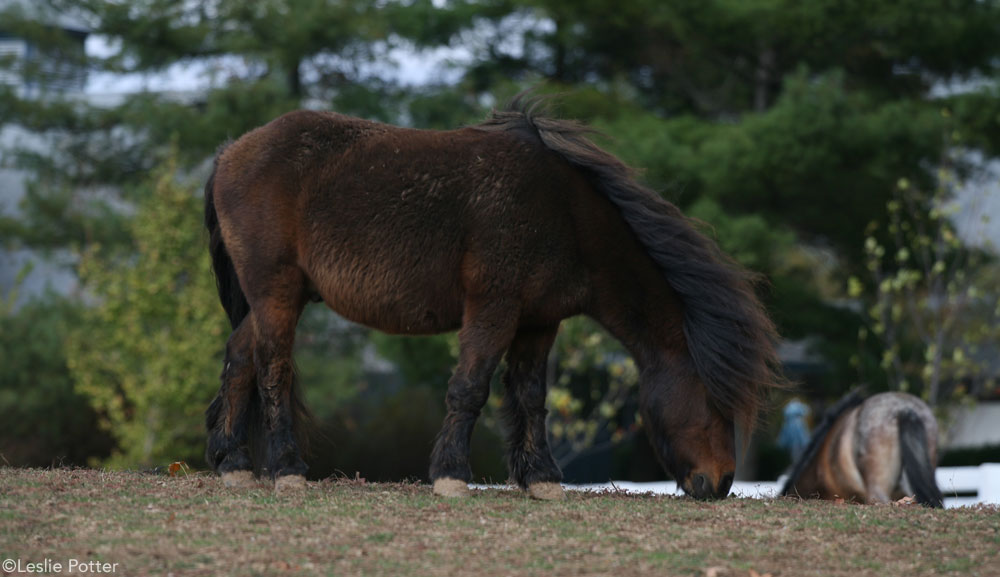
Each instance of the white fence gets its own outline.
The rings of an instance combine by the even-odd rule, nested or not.
[[[988,463],[977,466],[938,468],[936,472],[936,481],[945,498],[944,504],[947,509],[981,503],[1000,505],[1000,463]],[[637,483],[624,481],[598,484],[576,485],[565,485],[568,490],[599,491],[609,490],[635,493],[682,494],[674,482]],[[776,481],[736,481],[730,494],[735,496],[757,498],[771,498],[781,489],[784,479]]]
[[[945,498],[945,506],[949,508],[980,503],[1000,505],[1000,463],[987,463],[978,466],[964,467],[938,468],[936,472],[936,481]],[[965,496],[973,492],[975,496]]]

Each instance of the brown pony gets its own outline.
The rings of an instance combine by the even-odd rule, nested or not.
[[[859,391],[852,391],[827,411],[804,453],[794,465],[780,494],[784,496],[816,497],[824,499],[840,498],[869,503],[886,503],[912,494],[919,503],[932,507],[942,507],[943,497],[935,481],[935,470],[938,426],[930,408],[917,397],[903,393],[880,393],[865,400]]]
[[[467,494],[469,441],[473,426],[488,396],[491,376],[506,354],[504,411],[508,432],[510,478],[538,498],[561,498],[561,474],[550,453],[546,431],[546,359],[562,319],[580,314],[592,316],[628,348],[641,370],[640,404],[646,430],[662,463],[688,494],[702,499],[728,495],[735,467],[734,423],[750,431],[766,390],[777,385],[774,328],[754,294],[753,276],[730,260],[675,207],[635,181],[628,167],[590,142],[583,126],[534,114],[538,100],[520,98],[479,125],[451,131],[427,131],[396,127],[328,112],[300,111],[286,114],[221,149],[206,188],[206,221],[220,298],[232,324],[219,394],[207,412],[207,460],[228,484],[246,484],[255,467],[276,479],[276,488],[301,486],[306,468],[295,439],[296,411],[291,353],[296,324],[306,303],[321,300],[345,318],[388,333],[429,334],[459,329],[460,359],[447,388],[446,416],[431,456],[430,477],[438,495]],[[256,426],[264,443],[262,462],[251,459],[250,441]]]

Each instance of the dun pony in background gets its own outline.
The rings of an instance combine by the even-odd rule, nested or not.
[[[308,301],[322,301],[345,318],[388,333],[429,334],[459,329],[459,361],[446,392],[446,415],[431,456],[430,477],[438,495],[463,495],[472,476],[467,456],[473,426],[488,397],[491,375],[506,354],[503,407],[508,433],[508,465],[511,478],[536,498],[562,498],[561,474],[550,453],[545,426],[546,359],[562,319],[582,313],[593,317],[628,348],[641,370],[639,398],[646,429],[661,462],[688,494],[701,498],[724,497],[729,493],[735,469],[734,425],[751,430],[765,392],[777,384],[774,328],[754,294],[753,276],[724,255],[678,209],[635,181],[628,167],[590,142],[583,126],[534,114],[538,100],[520,98],[479,125],[451,131],[425,131],[391,126],[327,112],[293,111],[223,147],[206,187],[206,221],[220,298],[232,324],[219,394],[207,412],[207,460],[228,485],[246,484],[254,471],[274,477],[278,491],[302,485],[306,469],[295,436],[298,412],[291,355],[297,320]]]
[[[796,462],[780,494],[785,496],[816,497],[826,499],[840,498],[871,503],[886,503],[912,494],[920,504],[941,508],[944,499],[935,481],[938,429],[932,410],[918,397],[902,393],[880,393],[865,400],[859,391],[853,391],[827,411],[801,458]]]

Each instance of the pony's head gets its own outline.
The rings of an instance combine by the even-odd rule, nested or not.
[[[667,472],[673,476],[686,494],[699,499],[726,498],[734,480],[736,460],[735,425],[732,415],[726,415],[717,406],[704,385],[693,370],[674,366],[669,368],[649,369],[644,372],[640,388],[640,408],[646,431],[657,457]]]

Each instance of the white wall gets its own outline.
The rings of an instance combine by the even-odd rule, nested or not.
[[[947,433],[946,445],[949,449],[964,448],[973,448],[985,445],[1000,445],[1000,402],[994,401],[976,403],[973,407],[962,407],[956,410],[952,424]]]

